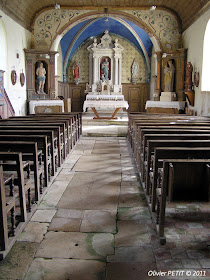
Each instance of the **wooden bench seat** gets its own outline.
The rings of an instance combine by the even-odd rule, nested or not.
[[[59,138],[61,149],[61,161],[63,162],[69,152],[69,133],[68,122],[66,123],[65,121],[52,119],[48,118],[49,119],[44,118],[32,117],[34,118],[24,117],[12,117],[14,118],[10,118],[9,121],[11,123],[21,122],[21,125],[31,125],[49,126],[53,125],[58,126],[59,124],[60,128],[60,138]],[[8,122],[8,120],[4,120],[7,122]],[[1,124],[3,122],[0,122],[0,126]]]
[[[195,147],[210,147],[210,139],[208,140],[184,140],[184,138],[181,142],[179,139],[174,139],[172,140],[148,140],[148,151],[146,160],[147,164],[147,168],[145,174],[146,183],[145,186],[146,190],[146,194],[149,195],[150,193],[150,188],[151,184],[150,179],[150,175],[148,174],[153,171],[152,162],[152,154],[154,154],[155,149],[159,147],[175,147],[173,148],[182,147],[188,147],[186,148]],[[153,161],[153,167],[155,163]]]
[[[148,148],[148,141],[157,141],[161,140],[168,141],[175,140],[173,141],[192,140],[210,140],[210,134],[144,134],[143,145],[143,151],[139,156],[140,161],[139,163],[142,182],[146,182],[146,169],[147,163],[151,161],[151,159],[150,155],[152,151]]]
[[[1,258],[10,247],[13,241],[13,245],[15,241],[15,236],[27,221],[27,207],[29,211],[30,205],[26,206],[26,193],[30,193],[32,186],[30,179],[26,182],[24,178],[22,155],[21,153],[5,152],[0,152],[0,160],[5,162],[0,167],[0,250],[1,250],[0,254]],[[4,189],[6,188],[4,182],[8,182],[8,180],[14,180],[14,186],[17,186],[17,188],[11,190],[9,182],[9,190]],[[8,212],[11,212],[11,230],[8,229],[8,222],[7,218]],[[9,170],[11,165],[11,169],[15,171],[9,172],[3,173],[3,168]],[[15,213],[16,207],[17,205],[20,209],[19,210],[19,214]],[[27,203],[30,204],[30,201]]]
[[[152,212],[155,212],[156,202],[156,193],[158,174],[158,168],[164,166],[162,166],[164,158],[165,159],[173,158],[176,159],[210,159],[210,148],[208,147],[190,147],[192,148],[186,147],[156,147],[154,151],[153,173],[153,180],[151,188],[152,188],[151,193],[152,197],[151,202],[151,208]]]
[[[177,203],[185,201],[186,202],[194,200],[198,202],[204,202],[209,201],[210,197],[210,159],[167,159],[163,161],[163,177],[162,179],[161,188],[158,188],[156,192],[157,202],[157,216],[156,218],[157,224],[156,228],[159,235],[161,245],[164,245],[166,241],[165,235],[164,234],[165,220],[167,201],[167,196],[170,202],[175,202]],[[182,172],[179,172],[181,168]],[[181,186],[181,192],[179,191]],[[182,183],[180,186],[180,181]],[[178,218],[176,215],[176,219]]]
[[[0,135],[5,133],[13,135],[13,134],[28,135],[46,135],[48,138],[48,142],[49,140],[51,148],[50,150],[51,154],[52,166],[52,175],[54,176],[56,172],[57,168],[58,164],[59,166],[59,161],[58,161],[60,153],[58,153],[58,139],[56,135],[55,137],[55,133],[54,129],[58,132],[56,127],[47,127],[49,126],[43,127],[34,127],[34,126],[31,128],[27,126],[0,126]]]
[[[41,166],[42,167],[39,166],[38,157],[38,151],[37,144],[36,142],[12,141],[1,141],[0,139],[0,151],[3,152],[7,151],[12,152],[21,152],[24,154],[23,157],[25,157],[25,160],[32,160],[33,164],[34,174],[35,196],[35,201],[39,201],[40,193],[40,183],[41,179],[43,176],[43,167]],[[40,150],[39,155],[41,152]],[[26,154],[29,153],[29,155]]]
[[[37,130],[53,130],[55,135],[57,138],[58,157],[58,166],[62,166],[61,165],[64,159],[64,144],[62,140],[63,138],[63,132],[61,132],[61,128],[60,125],[52,124],[47,124],[43,123],[43,124],[35,122],[20,122],[22,123],[15,121],[2,122],[0,120],[0,129],[7,129],[10,127],[21,130],[23,129],[27,129],[32,130],[30,129]]]
[[[145,133],[146,134],[192,134],[190,135],[197,134],[209,134],[210,132],[210,130],[202,129],[192,129],[187,127],[178,129],[173,127],[174,128],[170,128],[154,127],[156,128],[150,127],[151,128],[146,127],[148,128],[142,128],[140,132],[140,137],[139,135],[138,141],[136,145],[137,148],[135,149],[137,150],[135,154],[136,161],[138,165],[139,165],[143,164],[139,162],[141,159],[139,157],[140,154],[143,153],[144,142],[143,142]]]

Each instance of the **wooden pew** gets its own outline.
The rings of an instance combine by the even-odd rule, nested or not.
[[[169,192],[169,197],[171,202],[183,201],[188,201],[194,199],[199,202],[209,201],[210,197],[210,159],[167,159],[163,161],[163,174],[161,186],[157,191],[158,208],[157,211],[157,220],[159,224],[156,227],[159,234],[160,242],[163,246],[165,244],[166,240],[164,233],[165,221],[165,216],[167,196]],[[187,189],[182,189],[182,194],[186,194],[185,197],[179,196],[174,197],[175,193],[179,194],[180,188],[180,180],[186,183],[181,185]],[[183,172],[179,172],[180,167]],[[190,196],[194,193],[194,197]],[[178,170],[179,174],[176,174]]]
[[[47,187],[50,180],[51,166],[51,159],[49,156],[50,150],[49,152],[50,147],[50,143],[48,143],[47,138],[47,136],[43,135],[1,135],[0,133],[0,141],[24,141],[35,142],[37,143],[37,147],[40,151],[41,149],[43,154],[44,170],[44,175],[45,187]]]
[[[152,150],[148,148],[148,141],[153,140],[153,141],[157,140],[180,140],[178,141],[185,140],[210,140],[210,131],[209,134],[144,134],[143,139],[143,151],[141,155],[139,155],[139,158],[141,158],[142,165],[140,166],[141,168],[141,170],[140,170],[142,182],[146,182],[146,178],[147,162],[149,162],[150,164],[151,158],[151,153],[154,151],[150,151]]]
[[[44,124],[52,123],[56,123],[58,122],[62,124],[63,122],[65,125],[65,134],[64,136],[65,148],[64,152],[66,157],[68,153],[69,153],[72,147],[72,117],[70,118],[68,118],[64,116],[58,117],[60,116],[48,115],[46,117],[46,113],[45,115],[30,115],[22,117],[11,117],[10,120],[16,120],[21,121],[19,120],[26,121],[35,121],[39,123],[46,123]]]
[[[142,136],[141,131],[144,129],[150,129],[155,131],[155,129],[161,130],[165,129],[177,131],[177,132],[179,131],[188,129],[189,130],[203,130],[210,131],[210,126],[206,126],[200,125],[201,126],[196,126],[192,124],[188,124],[173,125],[173,126],[166,124],[162,124],[157,123],[149,125],[147,124],[139,126],[137,132],[136,137],[134,140],[134,148],[133,146],[134,155],[136,155],[137,147],[140,147],[142,153],[142,148],[141,143],[143,139]]]
[[[50,114],[52,113],[47,113],[47,117],[48,116],[55,118],[64,118],[70,120],[72,124],[72,130],[71,128],[72,136],[72,147],[73,147],[79,138],[82,134],[82,113],[78,112],[74,112],[70,113],[56,113]],[[46,114],[37,114],[35,115],[46,117]]]
[[[164,116],[159,115],[153,116],[155,117],[148,115],[144,116],[138,117],[133,118],[129,117],[129,126],[128,133],[130,142],[132,137],[133,141],[136,137],[138,126],[146,124],[151,125],[151,123],[161,124],[165,123],[168,125],[177,125],[191,123],[195,123],[198,125],[200,125],[200,123],[206,123],[207,126],[210,121],[210,118],[208,117],[197,117],[181,116],[179,115],[163,117]]]
[[[150,127],[151,128],[146,127],[148,128],[142,128],[140,132],[140,134],[137,145],[137,153],[135,154],[136,160],[138,166],[141,166],[142,162],[140,162],[141,158],[141,157],[138,156],[143,152],[144,141],[143,143],[145,133],[146,134],[192,134],[190,135],[197,134],[209,134],[210,132],[210,130],[202,129],[194,129],[186,127],[185,129],[185,127],[178,130],[177,129],[173,127],[174,128],[167,127],[169,128],[155,127],[156,128]]]
[[[20,130],[20,134],[27,134],[46,135],[48,136],[51,143],[52,165],[52,169],[54,174],[55,174],[57,167],[58,166],[56,165],[61,166],[61,163],[59,161],[60,152],[59,148],[58,139],[56,135],[60,132],[59,131],[58,127],[55,126],[51,127],[46,126],[42,127],[38,126],[31,126],[33,127],[23,125],[19,126],[15,125],[16,126],[0,126],[0,131],[11,131],[12,134],[14,130],[16,132],[14,133],[19,133]]]
[[[48,129],[49,130],[53,130],[56,137],[57,137],[58,151],[58,166],[62,166],[61,165],[64,159],[64,151],[63,146],[64,148],[63,137],[63,132],[61,132],[61,129],[60,124],[52,123],[47,123],[49,124],[44,123],[30,122],[22,122],[21,120],[21,124],[17,121],[9,121],[1,122],[0,120],[0,129],[8,129],[8,127],[12,127],[16,129],[23,129],[44,130]]]
[[[163,147],[165,148],[172,147],[176,148],[181,147],[191,148],[192,147],[210,147],[210,139],[208,140],[200,140],[202,139],[196,140],[181,140],[180,138],[179,140],[178,135],[177,136],[178,139],[170,140],[149,140],[148,143],[148,150],[147,157],[146,162],[147,160],[146,179],[146,193],[147,195],[151,194],[149,190],[150,190],[150,184],[151,186],[150,177],[150,173],[152,170],[152,165],[151,167],[152,161],[152,154],[154,154],[155,149],[158,148]]]
[[[14,244],[15,240],[14,236],[22,229],[24,225],[27,220],[26,193],[32,188],[32,183],[30,179],[26,181],[24,177],[24,173],[23,168],[24,166],[21,153],[5,152],[0,152],[0,160],[4,161],[4,165],[0,165],[0,223],[0,250],[5,251]],[[4,177],[3,168],[7,170],[11,169],[15,171],[17,178],[14,184],[18,186],[18,193],[11,192],[11,188],[8,192],[10,194],[7,194],[4,183],[5,182]],[[8,211],[12,211],[11,216],[12,222],[11,235],[10,237],[8,232],[7,217]],[[20,216],[14,215],[16,203],[17,199],[20,209]],[[0,255],[2,258],[3,253],[1,251]],[[10,167],[11,161],[12,163]]]
[[[155,147],[154,153],[153,170],[152,191],[151,211],[155,213],[156,199],[157,180],[158,178],[158,168],[162,167],[163,160],[171,158],[176,159],[210,159],[210,148],[208,147],[201,147],[203,148],[197,147],[188,148],[180,147],[160,147],[156,148]]]
[[[35,124],[40,125],[48,125],[46,126],[55,125],[59,125],[60,127],[60,142],[62,147],[61,151],[62,155],[61,157],[62,161],[64,160],[69,152],[69,125],[68,121],[55,119],[51,119],[50,117],[46,119],[46,117],[44,118],[40,117],[31,117],[33,118],[27,117],[13,117],[9,119],[9,122],[21,122],[21,126],[23,123],[24,125],[29,123],[33,125]],[[0,123],[1,125],[1,121]]]
[[[35,201],[39,201],[40,195],[41,194],[40,189],[40,185],[43,173],[43,170],[38,161],[38,153],[37,143],[35,142],[26,142],[22,141],[18,142],[14,141],[0,141],[0,151],[3,152],[9,152],[7,151],[14,152],[22,152],[23,154],[23,160],[28,160],[32,161],[33,165],[32,166],[34,170],[34,175],[35,195]]]

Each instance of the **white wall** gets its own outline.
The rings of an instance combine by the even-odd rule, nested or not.
[[[29,49],[31,48],[31,43],[32,37],[31,33],[22,27],[13,20],[6,15],[0,10],[0,14],[2,17],[0,20],[0,41],[5,41],[7,51],[4,54],[4,59],[2,64],[0,61],[0,68],[5,71],[4,75],[5,79],[5,83],[4,85],[7,93],[14,109],[16,115],[25,115],[26,111],[26,84],[21,88],[20,81],[20,74],[22,70],[26,77],[25,64],[25,59],[24,48]],[[15,70],[17,74],[17,81],[15,85],[12,85],[11,80],[11,70]],[[17,54],[19,54],[19,58],[17,58]],[[4,36],[4,38],[1,37]]]
[[[195,106],[189,108],[197,112],[198,115],[206,115],[210,116],[210,92],[201,92],[202,69],[203,59],[203,44],[206,27],[208,22],[210,18],[210,9],[209,9],[198,19],[182,34],[183,36],[183,40],[184,48],[188,48],[187,57],[187,62],[191,62],[195,71],[195,67],[196,68],[200,75],[200,82],[198,87],[195,87]],[[210,62],[209,60],[209,64],[210,66]],[[194,77],[194,73],[193,71],[193,75]]]

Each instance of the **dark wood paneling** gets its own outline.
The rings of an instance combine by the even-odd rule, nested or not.
[[[145,105],[147,100],[149,100],[149,91],[150,87],[149,84],[138,84],[134,85],[130,84],[123,84],[122,91],[126,101],[128,101],[129,105],[129,112],[144,112],[145,110]]]
[[[59,96],[63,96],[66,101],[67,98],[71,98],[71,111],[74,112],[82,112],[83,107],[83,103],[85,99],[85,84],[81,84],[75,85],[75,84],[59,82],[58,85],[58,94]]]
[[[123,84],[122,89],[123,87],[123,91],[122,91],[126,101],[128,101],[129,105],[129,112],[144,112],[145,110],[145,105],[147,100],[149,100],[149,84],[139,84],[135,85],[129,84]],[[63,99],[71,98],[71,108],[72,112],[82,112],[83,102],[84,102],[86,97],[85,90],[85,84],[81,84],[77,85],[68,83],[59,82],[58,85],[58,90],[59,96],[63,96],[65,98]]]

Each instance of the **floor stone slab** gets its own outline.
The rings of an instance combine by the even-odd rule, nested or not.
[[[76,173],[71,182],[70,186],[67,188],[57,206],[58,208],[69,209],[92,210],[101,210],[99,209],[108,210],[116,210],[120,188],[120,175],[116,173],[110,173],[109,177],[102,173],[98,174],[96,173],[92,174],[83,172],[81,173]]]
[[[100,154],[98,155],[90,155],[88,156],[86,155],[80,158],[76,164],[73,169],[73,171],[82,172],[82,171],[89,172],[117,172],[121,173],[120,159],[120,155],[118,154],[103,154],[105,155]]]
[[[82,232],[105,232],[116,233],[116,211],[98,211],[100,210],[95,211],[91,210],[85,210],[84,212],[84,216],[82,222],[80,230]]]
[[[40,243],[43,240],[44,236],[46,233],[49,226],[49,224],[48,223],[30,222],[29,222],[27,226],[25,228],[23,232],[18,236],[17,240],[20,241],[36,242]]]
[[[105,278],[105,262],[93,260],[80,260],[58,259],[50,259],[48,260],[40,258],[35,258],[30,267],[24,280],[37,280],[41,279],[46,280],[96,280]]]
[[[72,232],[79,232],[80,229],[81,219],[77,219],[59,218],[53,218],[51,222],[49,227],[49,231],[55,231]]]
[[[150,262],[149,264],[143,263],[145,264],[139,263],[109,263],[107,264],[106,273],[106,280],[152,280],[157,280],[160,278],[155,276],[152,277],[148,275],[148,272],[151,271],[157,270],[157,268],[155,264],[151,264]]]
[[[60,218],[75,219],[81,219],[83,216],[84,211],[80,210],[70,209],[63,209],[59,208],[56,213],[54,217]]]
[[[47,223],[51,222],[52,219],[56,212],[56,210],[37,210],[33,216],[32,215],[31,221],[36,222],[40,222]]]
[[[115,237],[115,246],[118,247],[128,247],[130,246],[135,247],[142,246],[150,244],[150,240],[147,229],[144,225],[140,224],[136,221],[118,221],[117,225],[118,231]]]
[[[142,223],[151,223],[151,218],[147,207],[119,207],[118,210],[118,214],[117,219],[120,220],[137,220]]]
[[[7,256],[4,260],[0,262],[0,279],[23,279],[24,276],[27,270],[33,259],[35,253],[39,245],[38,243],[26,242],[16,242]]]
[[[155,263],[155,260],[153,252],[151,247],[149,246],[143,247],[124,247],[116,248],[115,253],[115,255],[109,256],[107,258],[107,262],[119,262],[128,263],[132,262],[145,263]]]
[[[113,254],[114,250],[113,246],[113,242],[114,238],[112,234],[106,233],[101,233],[91,234],[75,232],[48,232],[45,237],[45,238],[40,245],[35,257],[50,258],[66,258],[89,259],[100,259],[104,260],[108,254]]]
[[[38,208],[39,209],[45,209],[56,208],[56,206],[58,202],[62,196],[67,187],[69,183],[69,181],[58,181],[54,182],[47,193],[44,197]]]

